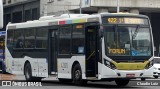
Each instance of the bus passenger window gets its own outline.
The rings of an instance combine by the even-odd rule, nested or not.
[[[71,40],[70,42],[71,38],[71,28],[69,27],[62,27],[61,29],[60,27],[59,41],[59,54],[70,54]]]
[[[16,48],[23,48],[24,46],[23,41],[20,39],[19,39],[16,44]]]
[[[9,31],[8,29],[7,34],[8,32],[7,39],[7,46],[10,52],[12,50],[10,49],[14,46],[13,41],[13,37],[14,39],[13,35],[13,31]]]
[[[26,29],[25,32],[25,48],[35,48],[35,29]]]
[[[84,28],[82,24],[77,24],[79,25],[75,25],[73,26],[72,35],[72,54],[83,54],[84,52],[84,46],[85,36],[85,32]]]
[[[48,30],[45,28],[39,28],[37,29],[36,38],[36,48],[47,48],[47,40]]]
[[[16,29],[14,36],[14,41],[16,45],[15,44],[16,47],[14,48],[23,48],[24,46],[24,41],[23,30],[21,29],[17,30]]]

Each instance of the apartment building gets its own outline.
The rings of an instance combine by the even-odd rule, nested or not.
[[[40,0],[3,0],[4,10],[4,29],[2,30],[5,30],[5,27],[8,23],[9,22],[15,23],[22,22],[30,20],[35,20],[39,18],[40,16]]]

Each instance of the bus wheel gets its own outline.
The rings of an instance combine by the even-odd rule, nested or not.
[[[129,80],[127,79],[119,79],[115,80],[116,84],[119,86],[126,86],[129,82]]]
[[[154,76],[154,78],[158,78],[158,76]]]
[[[145,81],[146,79],[145,78],[141,78],[141,81]]]
[[[43,79],[40,77],[32,77],[32,81],[39,82]]]
[[[81,68],[79,64],[76,64],[73,69],[72,75],[73,81],[75,84],[76,85],[83,85],[87,84],[87,81],[82,79],[82,73]]]
[[[32,80],[32,76],[31,65],[28,63],[27,63],[24,70],[24,74],[26,79],[26,81],[31,81]]]
[[[68,83],[73,81],[70,79],[65,79],[59,78],[59,82],[64,83]]]

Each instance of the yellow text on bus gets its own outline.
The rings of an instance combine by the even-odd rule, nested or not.
[[[125,54],[126,52],[126,50],[124,49],[110,49],[109,47],[109,53],[112,54]]]

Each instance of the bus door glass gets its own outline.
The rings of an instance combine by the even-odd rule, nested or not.
[[[96,77],[96,75],[98,72],[97,73],[98,69],[98,60],[97,62],[98,58],[98,31],[99,25],[96,23],[90,23],[86,28],[86,76],[89,77]]]
[[[49,56],[50,54],[49,63],[48,61],[49,65],[49,71],[52,72],[57,72],[57,38],[58,30],[56,29],[52,29],[50,33],[50,36],[49,45],[50,43],[49,48]]]

